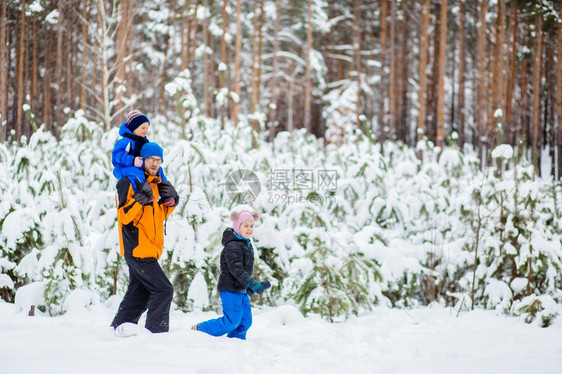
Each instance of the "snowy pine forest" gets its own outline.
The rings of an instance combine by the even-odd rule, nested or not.
[[[167,222],[164,253],[161,263],[175,286],[175,307],[185,311],[218,308],[216,287],[222,232],[228,224],[229,211],[238,204],[228,195],[227,180],[233,171],[250,169],[258,176],[261,188],[256,200],[249,204],[262,214],[254,239],[258,256],[256,276],[274,281],[272,290],[254,303],[270,305],[293,303],[305,314],[314,313],[334,322],[380,305],[405,308],[433,303],[454,307],[458,311],[483,308],[520,316],[526,321],[547,327],[560,313],[562,271],[562,192],[559,182],[538,176],[526,158],[508,145],[495,147],[488,166],[482,171],[478,156],[450,147],[440,150],[427,141],[417,144],[425,159],[419,161],[414,149],[386,142],[383,152],[380,146],[357,132],[348,134],[344,146],[323,145],[313,136],[301,131],[279,134],[272,143],[263,141],[254,149],[249,125],[224,130],[211,118],[193,117],[186,137],[180,125],[167,117],[152,118],[152,139],[165,148],[164,168],[169,179],[177,185],[182,201]],[[25,311],[35,304],[41,313],[58,316],[77,301],[86,307],[104,302],[112,294],[125,292],[128,276],[125,263],[119,255],[114,186],[116,182],[111,173],[110,152],[118,136],[117,127],[105,133],[77,112],[62,129],[60,142],[48,132],[38,130],[20,146],[0,144],[0,163],[10,178],[2,180],[0,213],[2,254],[0,284],[3,297]],[[305,186],[294,184],[295,171],[313,170],[312,182]],[[335,171],[337,185],[318,183],[316,171]],[[275,185],[274,175],[289,174],[283,189]],[[177,83],[171,83],[168,90],[175,92]]]
[[[75,307],[112,306],[128,287],[128,269],[119,251],[111,152],[127,112],[136,107],[151,119],[149,138],[164,147],[164,171],[180,194],[180,204],[167,221],[164,252],[160,263],[174,285],[174,312],[220,312],[220,302],[216,288],[222,235],[232,210],[244,206],[261,213],[253,240],[256,251],[256,278],[273,282],[270,291],[252,299],[252,304],[274,307],[289,304],[306,316],[319,316],[329,322],[345,321],[379,306],[402,309],[441,305],[456,313],[478,309],[492,310],[547,328],[562,312],[562,128],[562,11],[559,1],[299,0],[209,0],[21,1],[2,0],[0,11],[0,165],[6,176],[0,179],[0,298],[25,315],[33,305],[37,314],[60,317]]]

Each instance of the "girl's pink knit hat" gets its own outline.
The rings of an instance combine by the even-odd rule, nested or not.
[[[247,210],[242,210],[238,212],[234,211],[231,214],[231,218],[233,222],[233,230],[234,230],[236,234],[241,235],[240,232],[240,225],[244,222],[250,221],[252,223],[258,220],[259,220],[259,213],[255,212],[251,212]]]

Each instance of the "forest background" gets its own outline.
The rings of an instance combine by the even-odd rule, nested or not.
[[[318,179],[321,171],[337,171],[338,188],[300,194],[308,204],[290,205],[287,193],[263,195],[253,205],[265,215],[264,234],[255,236],[262,260],[258,271],[279,281],[265,303],[291,300],[305,312],[315,312],[332,319],[358,312],[382,300],[395,307],[440,302],[460,309],[481,306],[517,314],[546,326],[559,313],[562,296],[561,263],[562,201],[560,178],[562,143],[562,9],[560,1],[418,1],[226,0],[182,1],[98,0],[16,1],[2,0],[0,12],[0,159],[9,177],[2,181],[0,289],[5,300],[14,302],[18,289],[40,284],[44,312],[63,313],[65,300],[72,291],[87,290],[93,303],[120,291],[127,284],[116,247],[109,152],[117,137],[116,129],[130,109],[136,106],[152,118],[152,139],[162,143],[170,154],[166,167],[173,179],[186,185],[178,217],[169,222],[165,266],[175,282],[178,308],[215,307],[217,233],[232,204],[224,190],[226,178],[249,163],[270,191],[280,171],[313,170]],[[209,300],[199,300],[196,285],[208,291]]]

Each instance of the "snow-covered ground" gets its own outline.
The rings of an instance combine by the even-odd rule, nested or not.
[[[265,309],[254,309],[254,323],[245,341],[223,337],[215,338],[188,328],[196,322],[217,316],[213,313],[173,311],[171,315],[171,332],[164,334],[142,334],[128,338],[117,338],[108,326],[115,310],[114,303],[73,311],[57,318],[42,316],[29,317],[26,312],[17,313],[14,305],[0,301],[0,373],[206,373],[411,373],[491,373],[495,374],[560,373],[562,369],[562,322],[558,318],[550,328],[543,328],[526,324],[513,317],[498,316],[492,311],[463,312],[457,318],[455,310],[438,307],[405,311],[380,307],[371,312],[341,323],[332,324],[313,317],[304,318],[294,307],[288,305]]]

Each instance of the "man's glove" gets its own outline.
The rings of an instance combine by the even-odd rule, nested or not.
[[[158,188],[160,197],[159,203],[165,206],[169,207],[173,207],[178,205],[179,201],[179,196],[177,192],[170,182],[163,181],[158,184]]]
[[[137,179],[136,181],[137,191],[133,196],[134,199],[142,205],[145,205],[155,200],[155,198],[151,187],[149,181],[145,181],[142,185]]]
[[[249,282],[248,287],[248,289],[255,293],[259,294],[263,293],[265,289],[267,289],[271,287],[271,283],[269,281],[259,282],[258,282],[253,279]]]

